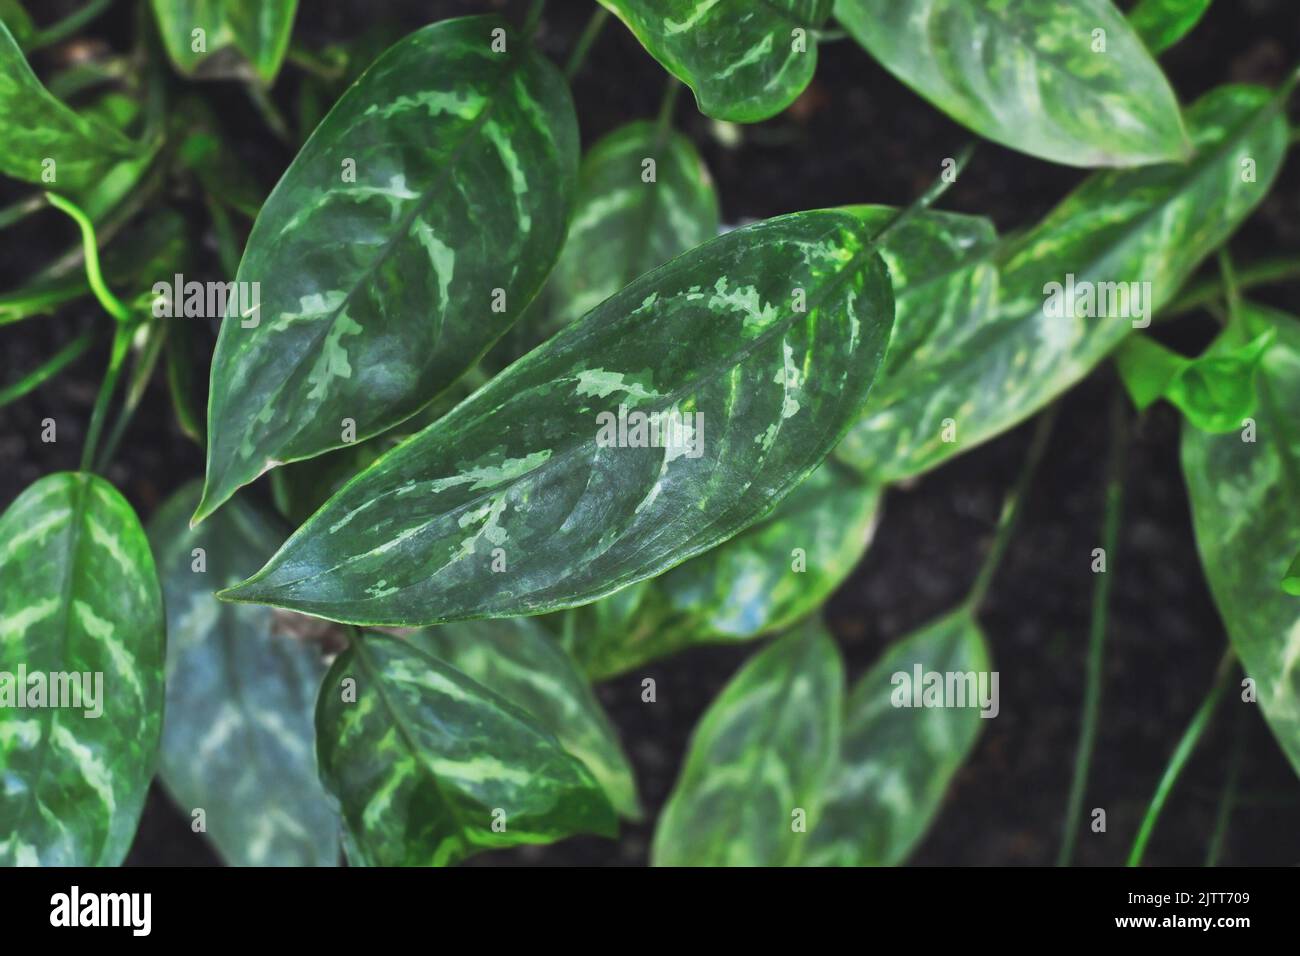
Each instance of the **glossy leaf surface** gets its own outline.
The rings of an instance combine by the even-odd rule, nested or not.
[[[1209,8],[1211,0],[1141,0],[1128,15],[1129,22],[1152,53],[1157,54],[1172,46],[1194,28]]]
[[[202,77],[226,77],[239,75],[239,59],[246,60],[261,83],[269,86],[274,80],[288,48],[298,0],[152,0],[160,34],[169,57],[181,73]]]

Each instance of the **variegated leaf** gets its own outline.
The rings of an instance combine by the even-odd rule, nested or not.
[[[559,72],[499,18],[488,16],[445,21],[418,31],[391,47],[346,92],[301,151],[262,208],[237,275],[248,295],[259,282],[259,304],[247,319],[231,308],[223,324],[212,368],[207,483],[196,521],[208,515],[237,489],[270,468],[345,445],[349,420],[358,441],[385,430],[418,412],[464,373],[514,321],[540,288],[562,246],[577,167],[577,131],[571,100]],[[495,30],[506,45],[506,52],[493,52]]]
[[[290,616],[265,608],[219,603],[213,591],[240,578],[271,554],[285,536],[278,523],[239,497],[195,531],[187,525],[200,491],[197,481],[182,488],[165,503],[150,522],[149,533],[161,576],[168,621],[167,694],[160,772],[163,781],[186,816],[202,808],[207,836],[229,864],[243,866],[333,866],[339,861],[339,818],[320,783],[316,765],[313,720],[315,698],[325,671],[321,648],[288,633]]]
[[[201,78],[224,78],[241,75],[242,61],[247,61],[262,84],[271,86],[288,49],[298,0],[152,0],[160,35],[168,55],[180,73]]]
[[[1129,22],[1153,54],[1157,54],[1174,45],[1197,24],[1209,8],[1211,0],[1141,0],[1128,15]]]
[[[882,387],[835,453],[881,484],[916,475],[1018,424],[1087,374],[1135,325],[1141,326],[1172,297],[1205,256],[1217,248],[1263,199],[1277,174],[1286,148],[1288,131],[1275,95],[1258,87],[1229,86],[1210,93],[1189,110],[1187,118],[1198,153],[1189,163],[1094,174],[1036,227],[1010,244],[1000,260],[1000,301],[995,312],[932,340],[933,347],[910,358]],[[1127,316],[1118,297],[1104,315],[1089,316],[1081,290],[1072,307],[1065,298],[1065,285],[1095,290],[1109,289],[1130,292]]]
[[[825,802],[801,862],[807,865],[871,866],[903,864],[937,815],[950,781],[970,753],[982,728],[980,689],[983,678],[989,714],[996,716],[996,686],[992,684],[988,649],[980,629],[968,613],[960,611],[940,619],[893,645],[848,695],[838,763],[825,788]],[[927,701],[924,690],[926,674],[938,674],[946,691],[949,674],[958,675],[952,686],[966,696],[961,700]]]
[[[647,51],[670,72],[693,89],[700,111],[714,118],[736,122],[753,122],[769,118],[789,106],[805,88],[814,74],[817,58],[815,33],[830,15],[832,0],[599,0],[627,25]]]
[[[158,580],[145,535],[131,507],[110,484],[88,473],[61,473],[45,477],[26,489],[0,516],[0,865],[118,866],[129,849],[157,759],[163,707],[164,617]]]
[[[532,620],[525,618],[512,618],[493,621],[462,622],[417,632],[407,639],[524,711],[547,731],[554,735],[566,751],[581,761],[600,784],[614,807],[622,816],[639,820],[641,813],[633,771],[621,749],[617,735],[583,675],[556,641]]]
[[[1184,423],[1182,442],[1182,466],[1189,493],[1197,545],[1210,588],[1246,676],[1254,681],[1257,699],[1267,721],[1295,770],[1300,774],[1300,597],[1278,587],[1296,553],[1300,514],[1300,433],[1295,412],[1300,406],[1300,320],[1257,305],[1244,304],[1240,317],[1242,328],[1230,327],[1217,341],[1213,351],[1239,347],[1242,339],[1273,330],[1277,338],[1264,356],[1257,378],[1259,401],[1255,417],[1239,422],[1240,430],[1215,436]]]
[[[359,638],[332,666],[321,689],[317,712],[317,742],[322,778],[340,802],[349,837],[349,859],[368,865],[447,865],[486,849],[551,842],[582,831],[612,836],[618,827],[614,810],[590,771],[527,713],[404,638],[370,632]]]
[[[805,480],[767,516],[731,540],[655,578],[619,592],[593,604],[565,612],[573,618],[563,626],[565,644],[592,679],[602,679],[697,644],[742,641],[779,630],[812,613],[847,578],[867,548],[874,525],[879,492],[843,467],[827,462]]]
[[[766,513],[820,463],[864,402],[892,324],[893,302],[885,269],[861,220],[847,212],[825,210],[782,217],[734,230],[639,278],[492,380],[456,409],[381,458],[326,503],[255,577],[223,594],[230,599],[266,603],[353,623],[417,626],[463,619],[539,613],[583,604],[669,568],[732,537]]]
[[[908,0],[835,0],[835,16],[851,35],[893,74],[955,120],[1002,145],[1060,163],[1077,166],[1131,166],[1186,159],[1189,152],[1176,97],[1157,64],[1111,0]]]
[[[697,866],[791,865],[798,861],[820,814],[823,790],[839,747],[844,676],[838,648],[818,623],[809,623],[780,639],[748,661],[711,705],[694,732],[684,768],[657,824],[652,853],[654,865]]]

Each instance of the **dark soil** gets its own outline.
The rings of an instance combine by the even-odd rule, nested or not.
[[[913,862],[924,864],[1048,864],[1056,855],[1077,735],[1093,580],[1088,561],[1100,535],[1107,408],[1117,381],[1104,367],[1063,399],[1053,439],[1018,532],[981,617],[1001,675],[1001,716],[988,725]],[[1081,836],[1076,859],[1085,864],[1121,864],[1167,759],[1210,684],[1226,638],[1198,566],[1177,454],[1178,418],[1159,406],[1136,425],[1127,471],[1125,517],[1117,556],[1099,737],[1085,806],[1106,808],[1109,832]],[[928,185],[941,162],[970,138],[846,40],[823,45],[816,81],[791,111],[741,132],[739,145],[727,145],[684,95],[676,120],[702,150],[717,182],[727,222],[845,203],[907,203]],[[987,549],[1003,496],[1020,470],[1029,433],[1022,427],[887,495],[882,523],[866,559],[830,603],[826,615],[856,677],[890,644],[962,599]],[[1146,857],[1151,864],[1199,864],[1214,826],[1229,753],[1243,752],[1240,800],[1227,834],[1223,863],[1293,864],[1300,860],[1300,786],[1256,709],[1230,696],[1169,801]],[[653,822],[676,777],[692,728],[753,647],[696,649],[601,686],[600,695],[621,732]],[[1230,80],[1276,84],[1300,59],[1300,9],[1293,0],[1218,0],[1200,28],[1162,59],[1184,102]],[[24,401],[0,410],[0,505],[42,475],[75,467],[106,353],[102,346]],[[968,171],[943,201],[945,208],[990,215],[1004,232],[1030,225],[1084,175],[982,142]],[[629,120],[655,115],[665,75],[620,25],[607,24],[573,90],[586,143]],[[107,474],[146,519],[170,492],[202,471],[202,454],[174,425],[166,390],[155,382]],[[302,4],[296,36],[309,47],[358,35],[379,20],[391,20],[401,33],[437,19],[498,6],[521,18],[522,3],[341,0]],[[1293,155],[1271,195],[1231,244],[1239,264],[1300,249],[1300,165]],[[10,382],[88,325],[108,323],[89,301],[50,318],[0,330],[0,381]],[[154,787],[129,863],[206,864],[217,860],[162,791]],[[653,825],[625,826],[618,842],[588,838],[477,858],[475,864],[644,864]],[[246,163],[270,186],[293,152],[274,140],[236,87],[219,83],[205,86]],[[71,224],[51,211],[7,231],[0,246],[0,288],[10,288],[76,241]],[[543,25],[543,49],[562,63],[590,13],[591,3],[550,0]],[[1199,315],[1173,325],[1161,337],[1187,351],[1200,348],[1213,332],[1213,320]],[[132,17],[110,13],[86,34],[120,50],[129,44]],[[193,208],[194,246],[210,278],[220,275],[201,209]],[[1300,314],[1300,288],[1262,290],[1257,298]],[[287,66],[274,98],[291,115],[299,73]],[[641,703],[640,680],[657,678],[658,703]],[[58,443],[40,443],[41,420],[57,421]],[[77,3],[51,2],[38,18],[47,23]],[[0,185],[0,206],[27,192],[7,181]],[[47,72],[61,53],[57,50],[36,57],[37,72]]]

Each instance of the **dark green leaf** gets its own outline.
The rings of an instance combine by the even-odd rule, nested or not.
[[[299,154],[264,206],[254,227],[237,277],[242,283],[260,282],[260,307],[247,328],[233,309],[225,319],[213,363],[208,423],[209,447],[205,495],[195,519],[207,516],[237,489],[278,464],[308,458],[345,444],[344,419],[353,420],[358,440],[380,433],[419,411],[465,372],[514,321],[542,285],[562,245],[577,166],[577,131],[571,100],[559,72],[494,16],[440,22],[410,35],[384,53],[344,95]],[[507,30],[509,52],[493,53],[493,30]],[[355,162],[355,182],[344,181],[351,160]]]
[[[160,34],[170,59],[182,74],[208,78],[223,78],[241,75],[242,60],[246,60],[261,83],[267,86],[272,84],[287,51],[298,0],[152,0]],[[201,38],[195,33],[202,30]]]
[[[1111,0],[1017,0],[910,0],[835,0],[835,15],[853,37],[893,74],[955,120],[1002,145],[1060,163],[1077,166],[1130,166],[1187,159],[1188,146],[1175,96],[1161,70]]]
[[[203,809],[207,835],[229,864],[243,866],[333,866],[339,861],[339,819],[318,779],[314,743],[314,701],[325,670],[320,648],[286,633],[288,615],[263,608],[219,603],[212,592],[256,568],[283,540],[284,532],[257,509],[238,498],[196,531],[187,525],[201,488],[194,481],[169,498],[150,522],[149,535],[158,562],[168,620],[167,691],[160,774],[184,814]]]
[[[769,118],[789,106],[805,88],[814,74],[817,58],[815,32],[830,15],[831,0],[599,0],[607,8],[621,19],[653,57],[694,91],[700,111],[710,117],[735,122],[753,122]]]
[[[24,491],[0,517],[0,836],[0,865],[116,866],[128,851],[157,760],[163,708],[164,619],[159,584],[146,537],[131,507],[110,484],[85,472],[47,475]]]
[[[0,0],[0,21],[7,27],[17,43],[21,47],[25,47],[36,31],[34,23],[19,0]]]
[[[1210,6],[1211,0],[1141,0],[1128,16],[1129,22],[1152,53],[1157,54],[1174,45],[1196,25]]]
[[[616,815],[591,772],[544,728],[522,710],[410,642],[392,635],[367,633],[335,661],[322,687],[317,712],[318,753],[323,781],[339,800],[350,838],[349,858],[370,865],[446,865],[482,850],[554,841],[582,831],[612,836],[617,829]]]
[[[1300,596],[1300,553],[1297,553],[1295,560],[1292,563],[1283,579],[1283,590],[1288,594],[1295,596]]]
[[[224,595],[357,623],[415,626],[479,617],[516,616],[580,605],[657,574],[724,541],[759,519],[818,465],[863,404],[893,322],[889,280],[864,224],[849,212],[826,210],[781,217],[732,231],[645,275],[513,365],[436,423],[381,458],[322,507],[256,576]],[[650,414],[665,425],[657,445],[649,441]],[[613,434],[621,406],[627,441]],[[704,426],[687,435],[681,421]]]

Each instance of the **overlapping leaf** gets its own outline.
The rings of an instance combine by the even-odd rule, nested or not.
[[[323,780],[340,802],[348,832],[349,860],[370,865],[447,865],[481,850],[553,841],[582,831],[613,836],[617,826],[614,810],[590,771],[530,715],[407,640],[370,632],[337,659],[322,685],[317,714],[318,754]]]
[[[559,72],[496,17],[471,17],[434,24],[405,38],[380,57],[329,113],[270,196],[255,224],[237,278],[242,283],[260,282],[260,309],[250,318],[227,314],[212,367],[207,483],[197,519],[208,515],[238,488],[277,464],[310,457],[345,444],[344,419],[354,421],[356,439],[372,436],[413,415],[455,381],[508,328],[540,288],[562,245],[577,166],[577,133],[571,100]],[[507,52],[492,51],[495,30],[506,31]]]
[[[714,118],[736,122],[753,122],[765,119],[785,109],[805,88],[815,72],[817,57],[815,32],[829,17],[833,0],[656,0],[599,0],[607,8],[621,19],[654,58],[694,91],[700,111]]]
[[[260,82],[268,86],[274,81],[288,48],[298,0],[152,0],[160,34],[169,57],[180,72],[201,77],[221,78],[239,75],[242,60],[250,64]]]
[[[25,490],[0,518],[0,865],[118,865],[129,849],[157,759],[163,707],[164,617],[158,581],[145,534],[129,504],[106,481],[83,472],[48,475]]]
[[[848,212],[826,210],[781,217],[733,231],[640,278],[488,383],[456,409],[376,462],[324,505],[258,574],[225,596],[297,609],[334,620],[413,626],[479,617],[511,616],[579,605],[656,574],[722,542],[760,518],[818,465],[863,405],[893,321],[893,302],[885,269],[861,220]],[[655,443],[648,427],[651,413],[663,431]]]
[[[1296,529],[1300,527],[1300,432],[1294,412],[1300,405],[1300,320],[1262,307],[1246,304],[1241,312],[1242,329],[1230,327],[1216,342],[1214,350],[1240,346],[1242,333],[1251,338],[1271,329],[1277,338],[1264,356],[1258,376],[1259,404],[1254,417],[1233,434],[1212,435],[1184,423],[1181,461],[1189,493],[1198,550],[1212,593],[1245,674],[1254,680],[1258,702],[1266,719],[1294,768],[1300,773],[1300,598],[1278,586],[1296,552]]]
[[[711,705],[693,735],[685,766],[660,818],[655,834],[652,860],[657,865],[724,866],[749,865],[790,865],[798,861],[820,816],[824,788],[839,749],[844,675],[838,649],[819,624],[810,623],[782,638],[751,659]]]
[[[203,809],[206,834],[229,864],[245,866],[332,866],[339,860],[339,818],[320,783],[316,765],[313,720],[315,698],[325,670],[320,648],[286,633],[286,617],[266,608],[225,604],[216,600],[213,591],[238,579],[271,554],[285,536],[278,523],[239,498],[193,532],[187,522],[200,493],[197,482],[180,489],[156,514],[148,528],[161,575],[168,622],[167,695],[160,773],[184,814]]]
[[[835,0],[835,15],[853,37],[892,73],[958,122],[1007,147],[1075,167],[1129,166],[1186,159],[1188,152],[1176,98],[1157,64],[1111,0],[1018,0],[910,0]]]
[[[1220,245],[1266,195],[1286,151],[1287,129],[1276,97],[1260,87],[1231,86],[1214,90],[1189,110],[1187,119],[1198,153],[1189,163],[1095,174],[1035,228],[1011,244],[1000,259],[1000,303],[995,313],[932,340],[935,348],[911,358],[869,403],[866,412],[837,449],[837,456],[882,483],[918,474],[1020,422],[1084,376],[1116,343],[1168,301],[1203,258]],[[1065,284],[1070,276],[1078,283],[1138,283],[1126,317],[1118,307],[1108,316],[1088,317],[1080,302],[1058,317],[1045,310],[1049,283]]]
[[[1141,0],[1128,15],[1129,22],[1153,54],[1158,54],[1176,43],[1197,24],[1209,8],[1211,0]]]

